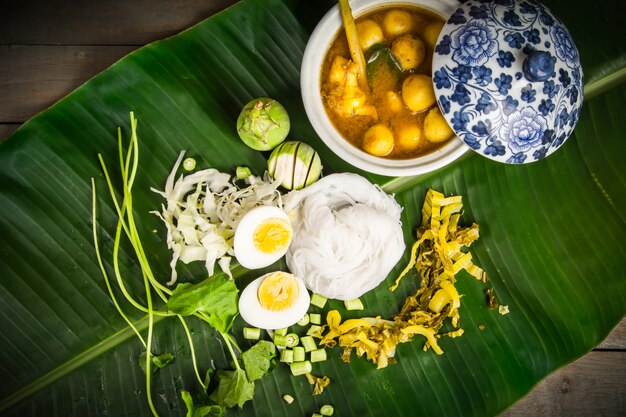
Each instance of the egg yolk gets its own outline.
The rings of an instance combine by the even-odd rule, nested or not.
[[[267,276],[260,284],[257,293],[259,301],[262,307],[271,311],[282,311],[292,306],[299,297],[299,286],[297,280],[292,274],[281,272],[277,272]]]
[[[292,229],[289,222],[280,218],[269,218],[258,225],[254,230],[253,237],[254,246],[261,252],[269,254],[285,250],[288,246],[290,242],[292,234]]]

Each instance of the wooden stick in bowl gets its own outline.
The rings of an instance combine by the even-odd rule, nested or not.
[[[343,21],[349,48],[352,59],[358,66],[359,74],[358,79],[360,88],[367,94],[370,92],[366,71],[366,64],[363,52],[361,48],[353,15],[350,7],[349,0],[339,0],[340,9]]]

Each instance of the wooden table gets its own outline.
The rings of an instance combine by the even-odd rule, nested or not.
[[[112,0],[104,2],[84,0],[51,0],[47,1],[26,0],[0,4],[0,140],[6,138],[26,120],[55,102],[123,56],[147,43],[175,34],[231,4],[232,0]],[[541,383],[528,395],[503,414],[507,416],[626,416],[626,319],[624,319],[598,347],[585,356],[556,372]]]

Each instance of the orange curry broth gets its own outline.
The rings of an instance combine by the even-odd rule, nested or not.
[[[329,108],[324,92],[329,76],[331,65],[336,56],[341,56],[347,59],[351,59],[347,41],[343,28],[339,31],[327,52],[321,71],[322,89],[322,96],[326,112],[333,124],[347,141],[358,148],[362,149],[363,136],[371,126],[377,123],[382,123],[390,127],[397,137],[397,127],[416,122],[423,132],[424,120],[429,110],[416,113],[410,111],[405,105],[400,112],[394,112],[385,107],[385,96],[387,92],[392,91],[401,96],[402,81],[411,74],[423,74],[431,76],[433,50],[424,40],[422,32],[429,24],[438,21],[444,23],[444,19],[434,13],[418,7],[402,6],[386,6],[372,11],[355,19],[356,23],[366,19],[372,19],[383,28],[383,17],[386,12],[393,9],[405,10],[411,13],[414,23],[413,30],[407,33],[420,38],[424,43],[426,50],[424,61],[415,69],[402,72],[396,84],[394,72],[385,65],[380,66],[381,70],[377,71],[374,86],[370,81],[371,91],[366,103],[375,105],[378,115],[378,121],[368,116],[361,116],[341,117],[336,112]],[[433,143],[425,139],[422,132],[422,138],[417,147],[407,152],[394,145],[392,152],[382,158],[391,159],[408,159],[427,154],[439,148],[447,142]],[[386,34],[382,43],[390,48],[395,37],[388,38]],[[369,56],[368,51],[364,51],[367,60]]]

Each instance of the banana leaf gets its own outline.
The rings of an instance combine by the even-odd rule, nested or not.
[[[10,416],[43,415],[149,415],[143,376],[137,360],[143,349],[111,302],[95,258],[91,232],[91,176],[97,180],[100,242],[109,271],[116,218],[96,156],[100,152],[109,166],[115,166],[117,125],[128,133],[128,114],[132,109],[139,119],[140,165],[134,189],[134,211],[149,260],[161,281],[169,280],[169,255],[161,222],[148,211],[160,208],[161,199],[148,188],[161,188],[180,149],[197,158],[199,166],[231,171],[238,165],[248,165],[257,175],[264,170],[267,155],[249,149],[238,139],[234,126],[241,106],[255,96],[272,96],[283,103],[292,117],[292,138],[305,140],[320,150],[325,172],[358,171],[338,158],[318,139],[304,112],[299,92],[299,67],[308,35],[331,3],[270,0],[246,0],[173,37],[146,46],[119,61],[49,109],[30,119],[0,146],[0,414]],[[502,303],[510,305],[511,313],[504,317],[486,308],[482,285],[469,276],[461,276],[458,286],[464,296],[461,317],[464,337],[441,340],[444,356],[427,351],[416,341],[399,346],[396,364],[380,370],[360,357],[342,363],[339,348],[329,351],[329,360],[316,365],[315,373],[329,376],[332,382],[322,395],[313,398],[308,382],[281,365],[257,383],[254,400],[228,415],[282,416],[311,415],[323,404],[333,404],[339,415],[495,415],[510,406],[549,373],[591,350],[626,313],[626,277],[621,264],[626,258],[626,170],[623,165],[626,97],[626,49],[619,20],[626,10],[624,2],[550,2],[545,3],[566,22],[579,47],[586,78],[586,101],[576,131],[559,152],[543,161],[523,166],[507,166],[473,155],[427,177],[391,178],[361,173],[395,195],[404,208],[402,219],[407,245],[412,244],[426,188],[464,196],[464,223],[479,222],[482,238],[472,247],[476,263],[484,267]],[[154,352],[173,352],[176,361],[153,375],[153,399],[160,416],[181,416],[187,413],[179,391],[199,392],[186,339],[177,319],[161,318],[155,321]],[[189,321],[201,369],[232,367],[216,332],[201,322]],[[365,314],[391,317],[419,284],[407,278],[393,294],[385,284],[364,296]],[[142,295],[141,273],[129,245],[122,245],[121,269],[133,294]],[[196,281],[204,277],[201,265],[179,267],[181,281]],[[236,283],[241,288],[257,275],[236,267]],[[123,305],[141,330],[147,327],[146,317]],[[243,323],[238,317],[232,333],[245,348],[246,342],[240,336]],[[289,406],[280,397],[291,393],[297,400]],[[390,285],[403,265],[398,265],[385,283]],[[331,301],[327,309],[341,306]]]

